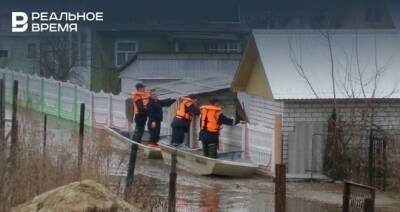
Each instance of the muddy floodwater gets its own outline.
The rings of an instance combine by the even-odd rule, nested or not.
[[[273,180],[267,177],[257,176],[248,179],[193,175],[178,169],[177,188],[177,211],[251,211],[257,212],[274,211],[274,185]],[[287,211],[341,211],[342,191],[342,184],[338,183],[296,182],[287,183]],[[144,158],[140,153],[136,165],[134,191],[136,197],[135,201],[145,205],[149,202],[165,202],[168,195],[169,166],[165,165],[162,160],[153,160]],[[113,148],[110,165],[107,175],[112,176],[112,187],[123,187],[126,174],[130,145],[122,142],[108,135],[104,131],[87,129],[86,133],[91,134],[84,137],[86,142],[109,142]],[[79,128],[75,123],[49,116],[48,126],[49,142],[73,142],[70,148],[75,148],[75,143],[72,138]],[[378,192],[376,201],[377,211],[400,211],[400,199],[398,193],[382,193]],[[121,196],[121,189],[115,189]],[[39,118],[38,123],[41,123]]]
[[[257,176],[249,179],[197,176],[192,175],[179,169],[177,181],[177,210],[180,211],[266,211],[273,211],[274,187],[272,180]],[[142,157],[137,163],[135,179],[143,184],[140,189],[140,193],[146,197],[167,198],[168,192],[169,167],[164,165],[162,161],[145,159]],[[340,207],[334,204],[330,204],[317,201],[309,201],[300,197],[288,197],[287,202],[288,211],[340,211]]]

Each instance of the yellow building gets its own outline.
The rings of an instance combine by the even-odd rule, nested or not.
[[[325,178],[322,174],[322,163],[327,130],[327,123],[336,101],[337,113],[343,121],[358,120],[365,121],[363,126],[375,127],[388,131],[400,128],[400,93],[397,88],[400,77],[398,70],[400,66],[400,33],[396,30],[253,30],[252,34],[231,85],[232,89],[235,91],[250,123],[264,126],[276,130],[277,117],[281,117],[282,129],[279,133],[282,141],[282,160],[288,165],[288,177],[299,178]],[[374,103],[374,112],[369,111],[367,103]],[[370,114],[373,119],[362,119],[363,114]],[[365,133],[371,128],[360,128],[360,132]],[[394,112],[389,115],[386,114],[387,108]]]

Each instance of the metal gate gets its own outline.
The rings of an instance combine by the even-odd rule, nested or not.
[[[382,129],[377,128],[370,130],[369,145],[368,154],[369,158],[368,159],[368,184],[377,188],[381,190],[385,190],[386,186],[386,174],[387,170],[386,151],[386,143],[385,134]]]
[[[387,159],[386,155],[387,149],[387,137],[384,130],[377,127],[372,128],[374,129],[366,130],[360,133],[344,133],[343,136],[345,161],[344,165],[347,174],[346,179],[352,180],[360,183],[369,185],[381,190],[386,190],[387,166]],[[329,136],[329,133],[314,133],[312,139],[313,146],[320,145],[325,146]],[[322,166],[323,162],[316,160],[321,160],[321,157],[317,158],[313,158],[312,165],[320,164],[319,165],[316,170],[322,170]],[[317,154],[317,150],[313,150],[313,155]]]

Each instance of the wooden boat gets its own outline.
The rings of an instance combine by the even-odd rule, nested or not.
[[[252,175],[257,171],[258,165],[251,162],[239,159],[240,160],[235,160],[234,157],[225,157],[230,154],[221,153],[220,156],[225,155],[217,159],[210,158],[203,156],[200,149],[186,149],[176,148],[160,142],[159,146],[161,150],[163,159],[165,164],[170,165],[171,163],[171,156],[173,151],[177,151],[177,166],[182,169],[194,174],[203,175],[214,175],[236,177],[248,177]]]
[[[150,147],[144,144],[134,141],[129,138],[129,133],[125,131],[121,131],[117,129],[114,129],[107,127],[105,129],[107,133],[108,133],[112,136],[124,142],[128,142],[132,144],[137,144],[139,149],[141,149],[148,158],[153,159],[161,159],[162,157],[161,151],[159,147]]]

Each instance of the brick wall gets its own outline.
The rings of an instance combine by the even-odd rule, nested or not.
[[[283,108],[282,111],[282,122],[283,158],[284,162],[288,162],[288,139],[289,133],[295,131],[296,122],[316,122],[327,123],[333,108],[332,103],[325,103],[305,101],[304,102],[296,101],[282,101]],[[385,101],[373,103],[374,111],[373,113],[371,112],[365,103],[353,103],[341,101],[337,106],[338,110],[337,113],[341,120],[346,122],[361,123],[362,117],[368,114],[374,114],[374,124],[380,126],[382,129],[391,131],[400,129],[400,103],[395,100],[389,100]]]
[[[284,162],[288,163],[288,141],[289,133],[295,131],[296,122],[305,122],[322,123],[326,124],[332,112],[333,104],[326,100],[317,101],[303,100],[296,100],[292,101],[288,100],[276,101],[268,100],[262,97],[254,96],[241,92],[238,93],[238,97],[244,108],[249,119],[250,123],[260,125],[272,129],[274,128],[274,118],[275,114],[282,114],[282,138],[283,142],[282,149],[282,157]],[[400,130],[400,101],[395,99],[384,99],[373,102],[374,113],[374,124],[387,131],[393,131]],[[337,113],[342,121],[357,123],[359,124],[365,114],[372,114],[368,106],[365,102],[358,101],[360,102],[341,100],[337,104],[338,112]]]

